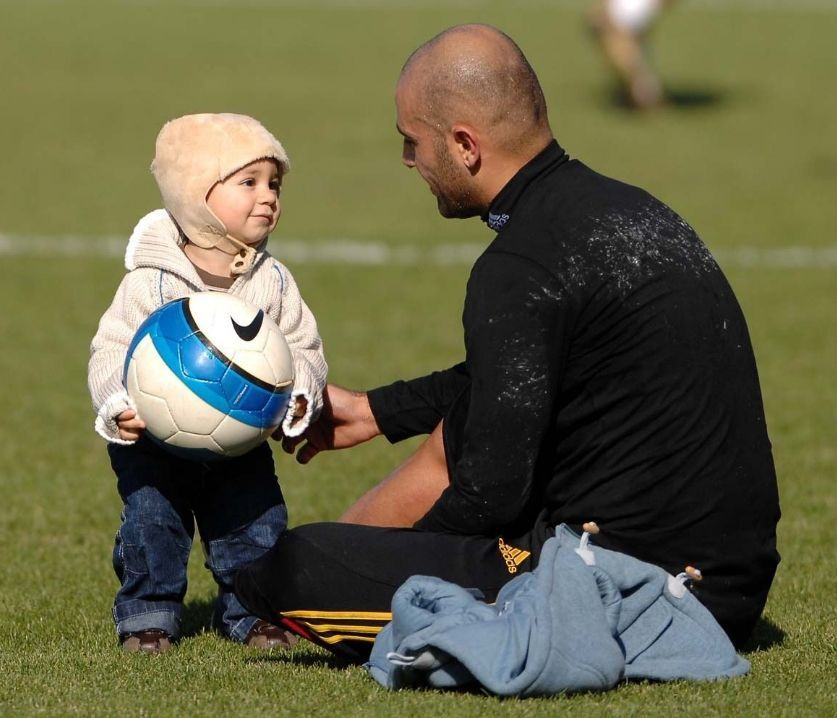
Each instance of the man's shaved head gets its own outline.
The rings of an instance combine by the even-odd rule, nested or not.
[[[510,153],[525,152],[535,145],[540,149],[551,136],[548,123],[545,99],[537,77],[519,47],[506,34],[488,25],[471,24],[449,28],[419,47],[407,60],[400,75],[399,86],[408,87],[422,109],[422,120],[443,132],[453,122],[469,123],[489,133],[497,148]]]
[[[395,94],[398,131],[403,137],[402,163],[418,171],[436,197],[438,209],[443,216],[463,218],[483,214],[505,184],[552,141],[543,92],[535,74],[519,47],[504,33],[488,25],[461,25],[446,30],[419,47],[408,59],[401,72]]]

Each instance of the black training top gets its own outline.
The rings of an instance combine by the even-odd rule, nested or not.
[[[706,579],[694,590],[734,638],[746,633],[760,614],[778,561],[774,537],[779,510],[775,475],[754,358],[744,317],[729,284],[705,245],[680,217],[645,191],[602,176],[567,155],[554,141],[511,180],[495,199],[485,220],[499,234],[472,267],[464,306],[465,362],[450,369],[370,391],[368,399],[380,427],[391,442],[432,430],[442,418],[451,485],[416,527],[428,530],[513,538],[527,535],[537,549],[561,521],[576,529],[585,521],[596,521],[602,529],[595,542],[679,573],[688,563],[701,569]]]

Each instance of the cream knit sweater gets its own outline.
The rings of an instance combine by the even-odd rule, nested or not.
[[[128,272],[123,278],[109,307],[100,320],[97,332],[91,343],[91,353],[88,369],[88,384],[96,414],[95,430],[111,443],[132,444],[119,438],[115,417],[127,408],[135,408],[122,383],[122,370],[128,347],[137,328],[152,312],[166,302],[208,289],[181,248],[182,242],[178,229],[165,210],[155,210],[141,219],[132,233],[125,255],[125,266]],[[267,252],[263,244],[249,272],[238,277],[228,291],[260,307],[277,322],[285,337],[294,358],[295,379],[291,402],[281,427],[287,436],[300,435],[320,412],[327,368],[315,319],[302,298],[290,272]],[[292,415],[298,396],[306,397],[308,404],[305,416],[294,420]]]

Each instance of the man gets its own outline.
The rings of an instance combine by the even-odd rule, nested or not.
[[[562,521],[578,532],[584,521],[598,522],[597,543],[678,572],[691,563],[706,576],[694,591],[737,643],[745,639],[760,614],[778,561],[774,530],[779,517],[776,482],[752,350],[742,313],[720,269],[692,229],[667,207],[643,191],[599,175],[567,155],[552,137],[540,84],[519,48],[499,30],[478,24],[450,28],[418,49],[404,65],[396,90],[397,126],[404,139],[402,161],[422,174],[445,217],[480,217],[498,234],[474,265],[468,284],[463,317],[466,351],[464,363],[411,381],[394,383],[365,394],[329,386],[322,418],[307,432],[297,458],[305,464],[320,450],[351,447],[383,433],[391,442],[422,433],[431,434],[413,456],[347,511],[341,523],[311,524],[286,532],[264,558],[240,571],[235,590],[246,608],[353,659],[363,660],[389,614],[392,593],[412,574],[432,575],[483,592],[489,602],[514,574],[535,568],[542,546]]]

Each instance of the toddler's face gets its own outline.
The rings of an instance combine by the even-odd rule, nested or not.
[[[263,241],[275,227],[281,212],[279,197],[282,178],[277,164],[272,160],[265,159],[251,163],[219,183],[213,186],[207,197],[207,204],[210,209],[226,227],[229,234],[236,239],[249,245],[256,245]]]

